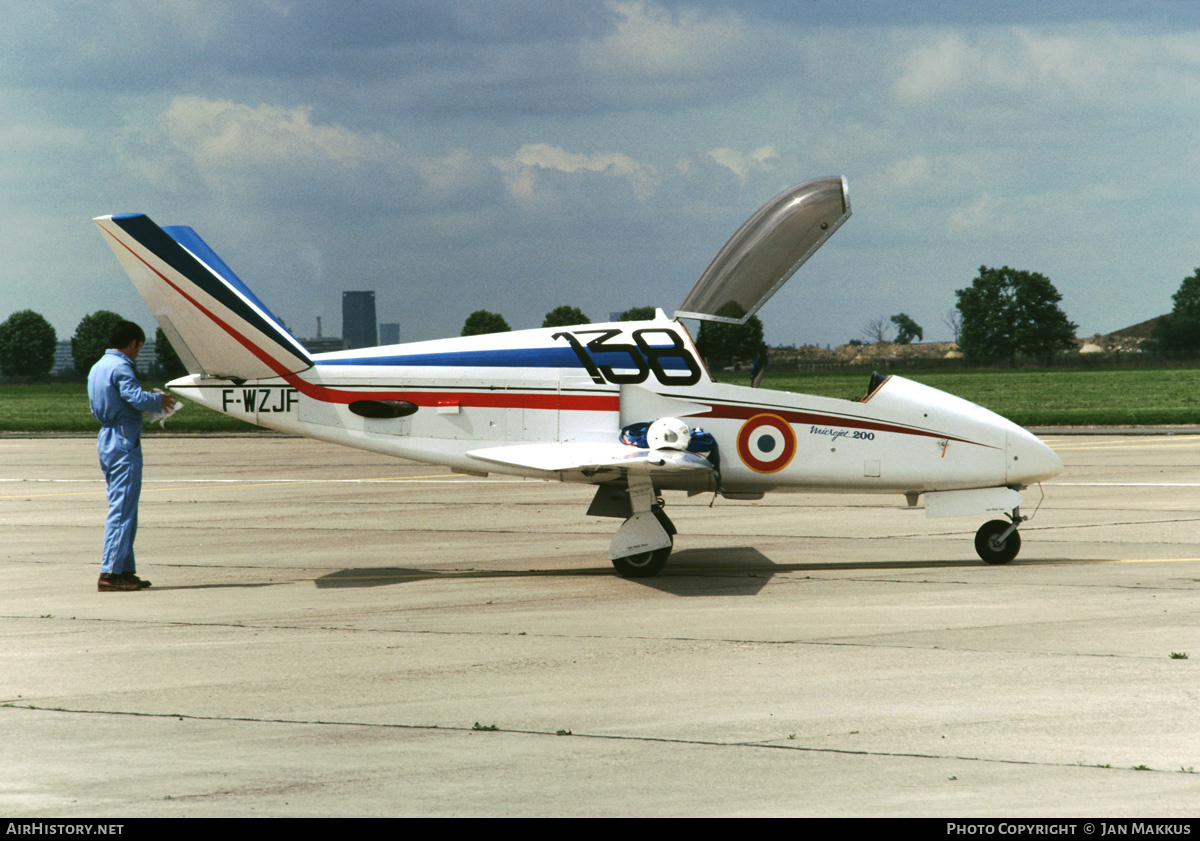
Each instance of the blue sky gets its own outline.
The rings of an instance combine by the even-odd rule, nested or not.
[[[855,215],[760,313],[770,343],[838,344],[861,336],[868,320],[906,311],[932,340],[950,338],[944,317],[983,264],[1040,271],[1054,282],[1080,335],[1111,331],[1170,310],[1171,295],[1200,262],[1200,1],[992,3],[796,2],[342,2],[131,0],[8,4],[0,40],[0,319],[21,308],[40,311],[66,339],[84,314],[106,307],[153,327],[151,317],[89,219],[106,213],[142,211],[161,224],[190,224],[299,336],[339,333],[342,290],[375,289],[380,321],[398,321],[404,342],[458,334],[466,315],[479,307],[501,312],[514,327],[534,327],[557,304],[577,305],[596,321],[635,304],[674,309],[730,234],[763,203],[789,185],[826,174],[846,176]]]

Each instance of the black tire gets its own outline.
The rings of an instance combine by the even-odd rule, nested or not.
[[[1021,544],[1019,532],[1015,530],[1001,543],[998,538],[1011,527],[1011,523],[1000,520],[994,520],[986,523],[977,531],[975,538],[975,548],[980,558],[987,563],[995,565],[1007,564],[1015,558],[1019,552]]]
[[[676,528],[671,520],[666,514],[663,506],[660,504],[653,507],[652,511],[669,536],[673,539],[677,532]]]
[[[631,578],[641,578],[652,577],[658,574],[665,565],[674,546],[669,546],[660,549],[614,559],[612,562],[618,573],[624,577]]]

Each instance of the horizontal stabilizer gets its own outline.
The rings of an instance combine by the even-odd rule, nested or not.
[[[467,455],[484,461],[546,472],[556,472],[580,470],[637,470],[651,475],[669,473],[675,474],[688,473],[716,475],[712,464],[702,456],[684,451],[657,449],[644,449],[617,443],[546,443],[488,448],[471,451]]]
[[[246,380],[285,375],[305,370],[313,364],[309,353],[191,228],[180,227],[161,228],[143,214],[123,214],[94,219],[109,244],[190,373],[215,378]]]

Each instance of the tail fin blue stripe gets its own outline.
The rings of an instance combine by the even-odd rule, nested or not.
[[[162,226],[162,230],[219,275],[256,306],[281,329],[286,331],[287,327],[271,312],[253,292],[228,266],[204,240],[190,226]]]
[[[173,227],[170,234],[143,214],[120,214],[111,217],[126,233],[207,294],[258,330],[262,337],[273,342],[288,354],[305,360],[311,365],[311,357],[278,320],[195,232],[189,228]]]

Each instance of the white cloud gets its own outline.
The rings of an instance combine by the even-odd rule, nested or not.
[[[465,149],[455,149],[443,155],[420,160],[414,165],[425,182],[427,195],[435,199],[452,197],[459,194],[477,184],[485,177],[482,171],[484,166],[478,157]]]
[[[895,161],[889,166],[888,172],[893,184],[898,187],[905,188],[927,184],[932,179],[932,169],[929,159],[924,155],[919,155]]]
[[[39,150],[49,147],[70,147],[86,141],[87,136],[84,131],[68,127],[49,125],[39,125],[31,123],[0,126],[0,144],[9,154],[31,150]]]
[[[251,106],[228,101],[217,101],[196,97],[179,97],[174,100],[163,116],[169,137],[178,148],[188,154],[202,169],[225,166],[257,166],[284,163],[290,166],[308,166],[327,163],[354,165],[370,160],[379,160],[397,152],[395,146],[380,136],[361,136],[337,126],[314,125],[311,120],[312,109],[307,107],[288,109],[269,105]]]
[[[477,185],[486,172],[483,164],[468,150],[454,149],[430,157],[417,156],[380,133],[358,133],[342,126],[314,122],[311,107],[286,108],[270,105],[252,106],[236,102],[179,96],[162,115],[162,125],[171,146],[189,160],[208,186],[219,191],[277,193],[286,185],[306,192],[315,186],[359,200],[366,194],[385,197],[388,192],[402,194],[408,202],[415,192],[432,201],[443,201]]]
[[[985,194],[977,197],[972,203],[953,207],[947,216],[947,225],[951,232],[971,237],[1007,232],[1012,228],[1013,218],[1006,210],[1001,202]]]
[[[994,96],[1011,97],[1020,94],[1022,107],[1029,108],[1048,103],[1069,103],[1072,108],[1090,105],[1127,105],[1140,109],[1146,97],[1157,99],[1161,92],[1190,79],[1193,93],[1200,68],[1200,51],[1193,37],[1125,30],[1109,24],[1079,24],[1057,28],[980,28],[966,34],[959,30],[917,32],[916,36],[924,42],[905,51],[895,63],[892,95],[903,103],[938,104],[949,98],[974,98],[983,102]]]
[[[586,70],[625,75],[679,76],[684,75],[708,75],[748,61],[753,54],[754,39],[751,28],[732,12],[716,15],[685,7],[671,11],[646,0],[628,0],[607,4],[618,18],[614,32],[599,40],[585,43],[580,49],[580,61]]]
[[[711,149],[706,155],[719,165],[733,172],[741,182],[745,182],[747,176],[753,172],[768,172],[780,161],[780,154],[775,146],[762,146],[749,153],[744,153],[738,150],[725,147]]]
[[[922,101],[932,99],[965,84],[968,72],[973,66],[975,58],[965,39],[957,31],[940,35],[934,44],[913,49],[901,59],[902,71],[893,86],[893,92],[899,99],[909,101]]]
[[[1106,57],[1095,52],[1099,45],[1093,35],[1052,35],[1022,30],[986,29],[966,37],[957,30],[940,34],[933,43],[911,49],[900,61],[901,71],[893,86],[893,95],[905,102],[933,102],[948,96],[991,96],[997,94],[1033,93],[1039,95],[1053,94],[1065,88],[1082,93],[1104,74]]]
[[[1020,45],[1018,59],[1030,68],[1031,78],[1040,82],[1051,82],[1075,91],[1084,91],[1105,75],[1110,58],[1105,52],[1098,52],[1095,39],[1040,34],[1021,29],[1017,34],[1017,40]]]
[[[505,183],[511,195],[523,199],[532,198],[540,172],[555,172],[576,175],[598,175],[627,181],[638,201],[645,201],[652,195],[657,181],[657,170],[620,152],[608,152],[589,155],[569,152],[557,146],[541,143],[523,145],[513,156],[506,158],[494,157],[491,162],[503,175]]]

